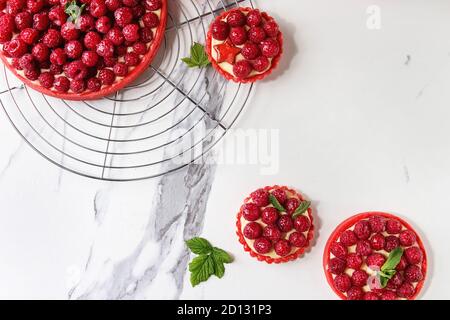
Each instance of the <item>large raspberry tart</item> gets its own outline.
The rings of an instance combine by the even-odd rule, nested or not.
[[[308,201],[305,201],[302,195],[296,191],[283,186],[268,187],[257,190],[250,194],[245,200],[237,216],[237,220],[236,224],[239,241],[243,246],[245,251],[249,252],[251,256],[270,264],[275,263],[282,263],[297,259],[301,256],[310,245],[314,235],[314,228],[312,212]]]
[[[346,220],[337,227],[330,237],[325,248],[323,260],[324,269],[328,283],[339,297],[346,300],[413,300],[417,298],[423,287],[427,272],[427,257],[423,243],[415,230],[405,221],[394,215],[380,212],[370,212],[356,215]]]
[[[167,0],[0,0],[0,42],[2,46],[0,57],[9,70],[28,86],[44,94],[68,100],[92,100],[113,94],[133,81],[150,65],[156,54],[164,36],[167,17]]]
[[[281,57],[283,49],[283,37],[275,20],[266,13],[253,8],[238,8],[224,12],[214,20],[210,27],[207,38],[206,45],[206,51],[213,66],[226,79],[241,83],[248,83],[263,79],[271,73],[277,66]]]

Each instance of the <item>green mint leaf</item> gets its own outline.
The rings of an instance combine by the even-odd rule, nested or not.
[[[382,288],[385,288],[386,287],[388,282],[391,279],[383,276],[380,276],[380,283]]]
[[[270,193],[269,198],[270,202],[273,206],[275,208],[279,211],[281,212],[285,212],[286,210],[279,202],[275,196],[271,194]]]
[[[225,273],[225,268],[223,260],[222,262],[214,253],[210,256],[212,256],[214,263],[214,275],[220,279],[223,278],[223,277]]]
[[[311,204],[311,202],[309,201],[304,201],[302,202],[301,202],[297,209],[294,212],[292,216],[293,219],[301,215],[307,211]]]
[[[185,63],[186,63],[189,68],[193,68],[196,67],[200,68],[208,66],[210,62],[207,55],[205,51],[205,47],[202,45],[198,43],[194,43],[191,47],[190,51],[191,57],[182,58],[181,60]]]
[[[391,272],[393,269],[395,272],[395,269],[399,263],[403,254],[403,249],[399,247],[391,251],[387,260],[381,268],[381,271],[386,272]]]
[[[212,253],[216,261],[218,261],[222,263],[228,264],[233,262],[233,258],[225,251],[219,248],[215,247],[214,246]]]
[[[213,251],[213,247],[211,245],[206,239],[198,237],[196,237],[186,241],[186,244],[188,247],[193,253],[198,255],[209,254]]]
[[[189,265],[189,270],[191,273],[190,280],[193,287],[197,286],[199,284],[208,280],[215,272],[215,263],[211,255],[200,255],[192,260],[192,261]]]

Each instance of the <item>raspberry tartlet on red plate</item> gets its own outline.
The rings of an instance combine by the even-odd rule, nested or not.
[[[264,78],[270,74],[277,66],[281,57],[283,49],[283,37],[275,20],[266,13],[253,8],[238,8],[224,12],[214,20],[210,27],[207,38],[206,45],[206,51],[213,66],[226,79],[241,83],[250,83]]]
[[[380,212],[370,212],[356,215],[346,220],[337,227],[330,237],[325,248],[323,260],[324,269],[328,283],[339,297],[346,300],[414,300],[419,294],[424,284],[427,271],[427,257],[423,243],[414,229],[405,221],[394,215]]]
[[[167,0],[0,0],[0,42],[2,46],[0,57],[10,71],[28,86],[44,94],[70,100],[92,100],[113,94],[132,82],[148,67],[155,56],[164,36],[167,17]]]
[[[240,242],[243,246],[245,251],[249,252],[251,256],[270,264],[275,263],[277,264],[287,262],[299,258],[309,246],[314,236],[314,228],[312,212],[310,206],[310,202],[304,200],[303,196],[296,191],[283,186],[274,186],[259,189],[250,194],[245,200],[237,216],[237,234]]]

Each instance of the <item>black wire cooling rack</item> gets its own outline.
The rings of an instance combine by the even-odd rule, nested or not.
[[[63,169],[90,178],[111,181],[126,181],[141,180],[156,177],[176,171],[196,161],[200,161],[212,149],[234,124],[247,103],[254,85],[235,84],[225,80],[211,68],[199,69],[188,69],[179,59],[189,55],[191,45],[195,42],[204,43],[210,22],[223,11],[238,6],[254,6],[251,0],[216,1],[208,0],[169,0],[168,23],[163,44],[153,63],[135,83],[109,97],[100,100],[75,102],[45,96],[23,85],[3,66],[0,78],[0,103],[12,124],[29,145],[45,158]]]

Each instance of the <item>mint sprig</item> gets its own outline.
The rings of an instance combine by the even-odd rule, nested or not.
[[[274,195],[270,194],[269,197],[270,202],[273,206],[275,208],[279,211],[282,212],[286,212],[286,209],[280,204],[278,200]]]
[[[294,219],[306,212],[311,205],[311,202],[309,201],[302,201],[292,215],[293,220]]]
[[[189,271],[191,272],[190,279],[192,286],[194,287],[201,283],[206,281],[213,275],[219,278],[223,277],[225,273],[225,264],[229,264],[233,261],[232,257],[225,251],[219,248],[212,246],[205,238],[196,237],[185,242],[192,253],[199,255],[189,263]]]
[[[396,270],[397,265],[399,264],[404,251],[401,247],[397,247],[390,253],[388,258],[381,268],[380,272],[378,273],[380,280],[381,287],[384,288],[386,287],[389,280],[395,275],[397,271]]]
[[[67,20],[69,22],[76,24],[86,6],[86,4],[78,5],[76,0],[72,0],[71,2],[67,2],[65,5],[64,10],[65,8],[65,13],[69,16]]]
[[[190,52],[191,56],[190,57],[186,57],[181,59],[189,68],[193,68],[197,67],[200,68],[208,66],[210,62],[207,55],[205,51],[205,47],[201,44],[197,43],[194,43],[191,47]]]

